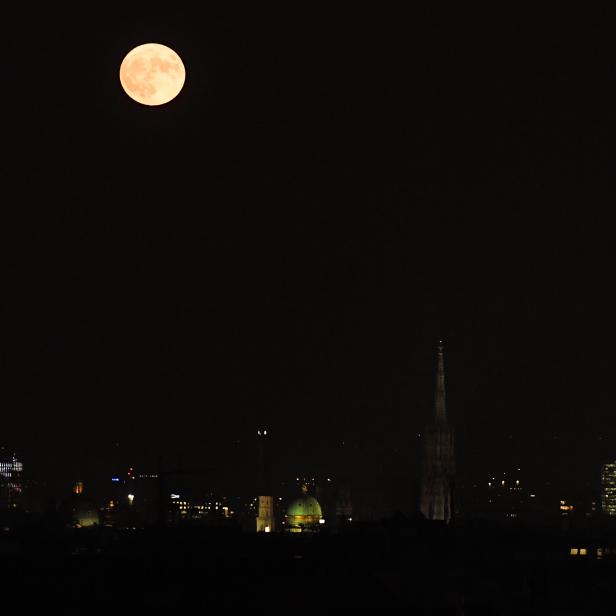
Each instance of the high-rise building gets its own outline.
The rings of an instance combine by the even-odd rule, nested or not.
[[[426,427],[423,437],[423,450],[421,470],[420,509],[426,519],[449,522],[453,515],[453,495],[455,472],[454,443],[454,431],[447,419],[445,396],[445,385],[443,347],[441,342],[438,347],[434,413],[433,417]]]
[[[23,463],[17,459],[16,454],[5,455],[4,450],[0,451],[0,508],[13,508],[19,506],[21,497],[23,492],[23,482],[22,478],[23,472]]]
[[[602,511],[609,516],[616,515],[616,462],[603,464],[601,475],[601,499]]]

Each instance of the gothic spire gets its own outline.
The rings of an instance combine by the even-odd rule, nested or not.
[[[444,372],[443,341],[439,339],[437,358],[437,369],[435,395],[435,420],[439,423],[446,423],[447,419],[446,412],[445,377]]]

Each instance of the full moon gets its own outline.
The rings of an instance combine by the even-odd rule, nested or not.
[[[156,43],[148,43],[137,46],[124,57],[119,72],[121,85],[128,96],[142,104],[152,106],[162,105],[174,99],[180,93],[185,81],[185,68],[179,56],[171,49],[164,45]]]

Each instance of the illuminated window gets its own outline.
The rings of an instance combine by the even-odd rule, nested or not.
[[[571,548],[570,551],[570,555],[578,555],[578,548]]]
[[[587,555],[587,549],[585,548],[580,548],[579,550],[579,554],[582,555]]]

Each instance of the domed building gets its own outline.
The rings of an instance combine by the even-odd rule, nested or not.
[[[292,532],[316,532],[325,521],[322,516],[322,512],[321,507],[317,499],[307,493],[307,485],[302,487],[303,494],[289,503],[285,517],[285,526],[287,531]]]
[[[71,497],[62,503],[60,510],[61,516],[67,525],[74,528],[84,528],[96,526],[100,524],[100,516],[97,508],[83,493],[83,482],[77,482],[74,487]]]
[[[73,503],[72,512],[71,510],[73,526],[77,528],[83,528],[95,526],[100,523],[100,517],[97,509],[94,504],[86,499]]]

